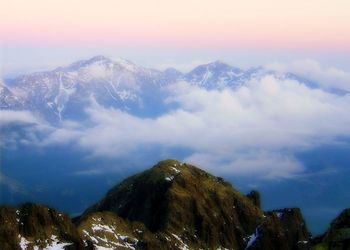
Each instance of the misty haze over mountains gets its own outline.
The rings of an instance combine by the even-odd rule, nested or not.
[[[349,155],[348,138],[350,134],[350,98],[346,81],[346,74],[327,71],[322,77],[282,67],[260,67],[243,70],[218,61],[198,66],[186,74],[171,68],[162,71],[143,67],[123,59],[113,60],[100,55],[87,60],[83,60],[50,71],[27,74],[0,82],[2,168],[1,172],[2,196],[5,203],[14,203],[33,197],[48,203],[61,203],[60,209],[72,213],[80,211],[97,198],[98,194],[76,198],[76,191],[80,186],[88,192],[91,179],[102,184],[98,192],[103,193],[114,180],[105,181],[112,172],[118,178],[141,167],[164,158],[178,158],[197,164],[215,173],[227,176],[235,184],[243,189],[264,183],[263,193],[271,193],[279,198],[287,193],[291,196],[291,201],[306,209],[316,205],[321,207],[320,214],[308,219],[316,221],[331,219],[346,205],[347,189],[350,185],[346,178]],[[49,193],[59,200],[76,200],[75,208],[64,206],[65,202],[53,201],[44,196]],[[266,206],[285,206],[275,199],[266,202]],[[321,230],[316,226],[310,226],[315,230]],[[305,194],[301,190],[311,190]],[[58,182],[64,179],[64,184]]]

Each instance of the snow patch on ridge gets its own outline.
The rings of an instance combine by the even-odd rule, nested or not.
[[[98,217],[99,218],[93,217],[93,221],[101,223],[93,223],[90,227],[91,231],[91,235],[88,230],[81,230],[85,236],[85,240],[90,239],[94,245],[95,249],[120,249],[118,248],[127,249],[135,249],[138,242],[138,239],[125,235],[118,233],[117,228],[111,225],[102,224],[102,219]]]
[[[246,250],[248,250],[252,245],[253,247],[253,245],[258,238],[259,236],[258,228],[256,228],[255,232],[253,234],[249,236],[249,240],[245,249]]]
[[[174,245],[179,247],[179,249],[184,250],[189,250],[189,249],[188,245],[184,243],[182,239],[177,235],[176,234],[172,234],[172,235],[180,244],[181,245],[176,244]]]
[[[51,238],[51,244],[47,245],[43,250],[64,250],[66,246],[70,246],[73,243],[61,242],[56,235],[52,235]],[[34,250],[38,250],[41,249],[37,246],[32,244],[35,244],[19,234],[18,237],[20,240],[19,245],[22,250],[27,250],[29,246],[32,246]]]
[[[51,237],[52,243],[48,246],[45,248],[43,249],[46,250],[62,250],[60,249],[64,250],[66,246],[69,246],[73,244],[71,243],[62,243],[58,240],[57,236],[53,235]]]

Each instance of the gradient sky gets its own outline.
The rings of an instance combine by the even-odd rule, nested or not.
[[[250,59],[255,55],[261,58],[267,55],[260,51],[268,51],[268,55],[278,54],[287,57],[297,54],[301,57],[322,57],[322,61],[329,62],[329,56],[339,55],[340,62],[350,53],[350,2],[346,0],[282,0],[179,0],[175,1],[165,0],[130,1],[110,0],[89,1],[83,0],[38,0],[26,1],[14,0],[8,1],[0,0],[0,45],[4,71],[14,65],[25,68],[25,64],[16,59],[20,51],[22,59],[32,61],[33,54],[41,55],[41,59],[33,60],[37,63],[47,64],[55,58],[65,63],[72,59],[72,52],[77,56],[90,56],[88,52],[96,54],[120,55],[143,63],[147,60],[139,60],[135,54],[142,58],[155,54],[162,63],[170,63],[177,60],[178,51],[191,56],[192,60],[222,59],[219,55],[238,54],[238,58],[245,58],[243,51],[249,54]],[[53,57],[46,55],[50,49]],[[188,61],[185,55],[181,61]],[[338,63],[348,65],[348,61]],[[167,57],[158,56],[168,53]],[[199,59],[198,54],[203,55]]]
[[[252,0],[248,1],[226,0],[215,1],[211,0],[181,0],[173,1],[165,0],[129,1],[107,0],[97,1],[75,0],[71,1],[43,0],[26,1],[12,0],[10,1],[1,1],[0,34],[5,43],[40,43],[45,44],[78,43],[119,44],[140,43],[155,46],[184,46],[188,47],[209,46],[221,46],[230,48],[235,46],[248,47],[279,47],[283,48],[306,47],[325,49],[349,49],[350,39],[350,2],[346,0],[295,0],[291,1],[269,0]]]

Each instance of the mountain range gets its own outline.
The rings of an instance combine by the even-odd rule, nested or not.
[[[53,209],[42,205],[27,203],[16,208],[5,206],[0,207],[0,245],[2,250],[25,249],[164,249],[264,249],[268,250],[309,249],[350,249],[350,209],[346,210],[335,219],[325,234],[318,237],[311,237],[299,208],[288,208],[264,212],[260,207],[260,199],[258,191],[252,191],[247,196],[240,193],[222,178],[214,176],[194,166],[174,160],[164,160],[145,171],[130,177],[110,189],[103,199],[85,210],[80,216],[70,219],[67,215],[60,213]]]
[[[60,67],[53,70],[22,75],[4,82],[0,82],[0,108],[12,110],[28,110],[49,122],[56,124],[65,119],[79,119],[84,117],[84,110],[92,101],[106,107],[112,107],[143,116],[150,116],[155,115],[166,109],[164,102],[166,98],[166,88],[176,83],[181,82],[207,89],[236,88],[246,83],[251,79],[271,75],[280,79],[295,79],[306,84],[311,84],[311,81],[290,73],[281,73],[265,69],[261,67],[244,70],[234,67],[220,61],[216,61],[198,66],[186,74],[173,68],[169,68],[163,71],[139,66],[127,60],[121,59],[113,60],[103,56],[97,56],[90,59],[75,62],[65,67]]]

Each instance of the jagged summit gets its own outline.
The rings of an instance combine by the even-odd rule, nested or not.
[[[232,71],[238,73],[242,71],[242,70],[236,67],[234,67],[227,63],[220,60],[215,60],[217,61],[213,61],[206,64],[200,65],[194,68],[190,73],[193,72],[198,72],[206,70],[211,70],[228,71]]]
[[[110,58],[103,55],[98,55],[96,56],[95,56],[89,59],[88,61],[94,62],[99,61],[112,61]]]
[[[234,67],[228,63],[221,60],[216,60],[211,62],[205,65],[208,67],[213,68],[220,68],[233,69],[237,71],[241,71],[242,70],[236,67]]]
[[[64,69],[69,69],[74,70],[91,65],[97,63],[112,63],[112,61],[110,58],[100,55],[96,56],[95,56],[89,59],[84,60],[80,60],[72,63],[67,67],[63,68]],[[62,67],[61,67],[57,69],[62,69]]]
[[[243,76],[245,78],[250,76],[244,76],[244,71],[221,61],[215,61],[210,63],[201,65],[198,66],[188,73],[186,74],[185,79],[192,84],[200,86],[204,86],[209,89],[216,88],[233,87],[238,86],[241,82]]]
[[[146,69],[142,67],[137,65],[130,61],[122,58],[110,58],[105,56],[100,55],[84,60],[80,60],[73,63],[66,67],[61,67],[56,69],[57,72],[63,71],[64,72],[68,72],[86,70],[90,70],[95,71],[99,69],[101,71],[106,71],[104,75],[108,77],[109,75],[107,71],[111,71],[110,72],[123,70],[132,72],[145,71]]]

